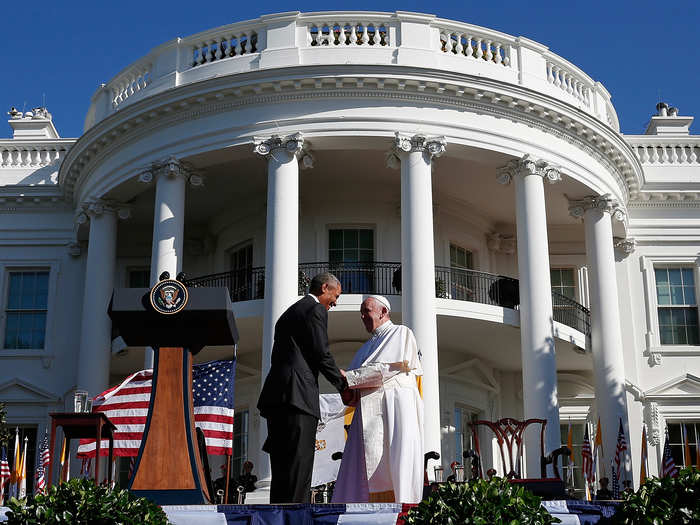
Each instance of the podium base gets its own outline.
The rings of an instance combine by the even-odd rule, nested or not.
[[[208,504],[209,502],[201,490],[193,489],[168,489],[164,490],[132,490],[129,492],[138,497],[143,497],[155,502],[160,505],[197,505]]]

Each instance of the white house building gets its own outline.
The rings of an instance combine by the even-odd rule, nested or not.
[[[368,293],[384,293],[392,302],[392,317],[414,329],[423,358],[426,450],[440,451],[445,469],[473,444],[469,421],[507,417],[547,419],[546,452],[561,446],[572,423],[577,458],[587,423],[591,433],[600,419],[604,446],[599,468],[609,471],[621,420],[629,443],[624,476],[638,483],[642,428],[647,427],[650,474],[659,472],[666,428],[678,463],[683,465],[681,422],[687,427],[693,463],[700,424],[700,343],[697,299],[700,282],[700,136],[688,134],[692,119],[661,103],[643,135],[622,135],[611,97],[601,83],[536,41],[430,15],[405,12],[289,12],[228,25],[164,43],[124,69],[94,93],[80,138],[60,139],[46,108],[9,114],[13,137],[0,140],[0,401],[6,401],[10,425],[20,427],[34,455],[52,412],[66,408],[76,387],[94,395],[153,362],[150,349],[128,347],[112,333],[107,307],[113,287],[149,287],[163,271],[185,272],[192,286],[229,286],[240,333],[236,395],[236,460],[251,459],[261,480],[269,477],[266,456],[260,449],[266,430],[254,406],[269,365],[274,322],[302,292],[306,278],[328,268],[341,278],[344,293],[329,317],[330,348],[342,368],[367,337],[359,318],[359,304]],[[504,469],[484,432],[484,466]],[[233,348],[205,348],[198,361],[231,357]],[[528,473],[539,477],[539,453],[527,453]],[[576,487],[583,488],[577,459]]]

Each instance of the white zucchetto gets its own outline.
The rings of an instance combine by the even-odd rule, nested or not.
[[[381,295],[369,295],[368,298],[373,298],[385,307],[386,307],[389,312],[391,311],[391,306],[389,300],[385,297]]]

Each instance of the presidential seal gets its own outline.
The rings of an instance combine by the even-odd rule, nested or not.
[[[151,290],[150,295],[150,302],[154,309],[159,313],[168,315],[180,312],[186,305],[188,301],[188,294],[187,289],[184,284],[178,281],[169,279],[159,281]]]

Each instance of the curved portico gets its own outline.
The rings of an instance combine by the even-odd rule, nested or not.
[[[92,241],[105,219],[86,214],[77,236],[89,239],[87,274],[92,275],[107,259],[140,268],[147,263],[151,283],[165,268],[173,275],[183,269],[190,278],[229,270],[232,248],[251,242],[251,267],[264,267],[260,295],[241,301],[241,362],[259,374],[249,385],[266,377],[275,319],[298,296],[300,264],[329,260],[329,230],[372,230],[372,261],[400,261],[401,298],[394,297],[401,320],[416,332],[426,373],[426,447],[440,451],[445,427],[440,391],[441,377],[473,358],[499,366],[468,334],[470,330],[491,335],[506,347],[519,346],[516,369],[522,373],[522,416],[548,419],[547,451],[560,446],[557,374],[583,369],[592,370],[598,407],[617,407],[605,417],[605,456],[611,458],[619,416],[626,427],[621,358],[615,351],[620,339],[614,276],[613,237],[625,237],[625,222],[611,222],[611,210],[622,216],[640,175],[639,161],[616,132],[616,116],[605,89],[572,65],[536,43],[468,25],[410,13],[296,14],[272,15],[165,44],[125,70],[94,95],[84,134],[67,154],[58,176],[78,211],[97,199],[131,209],[131,216],[105,244]],[[518,308],[489,305],[494,310],[460,307],[456,298],[439,295],[439,266],[451,267],[450,246],[462,244],[475,253],[474,270],[520,279]],[[592,341],[586,345],[587,334],[557,322],[557,303],[553,304],[548,261],[568,256],[586,258],[592,320]],[[361,296],[348,296],[331,315],[331,340],[344,352],[363,335],[348,316]],[[104,289],[86,292],[82,311],[96,327],[104,325]],[[93,329],[83,344],[111,348],[110,331]],[[96,373],[107,386],[104,362],[79,372],[79,381]],[[576,300],[589,305],[585,286],[579,286]],[[257,463],[261,478],[267,474],[262,455]],[[519,326],[519,338],[501,333]],[[574,348],[592,351],[591,362]]]

